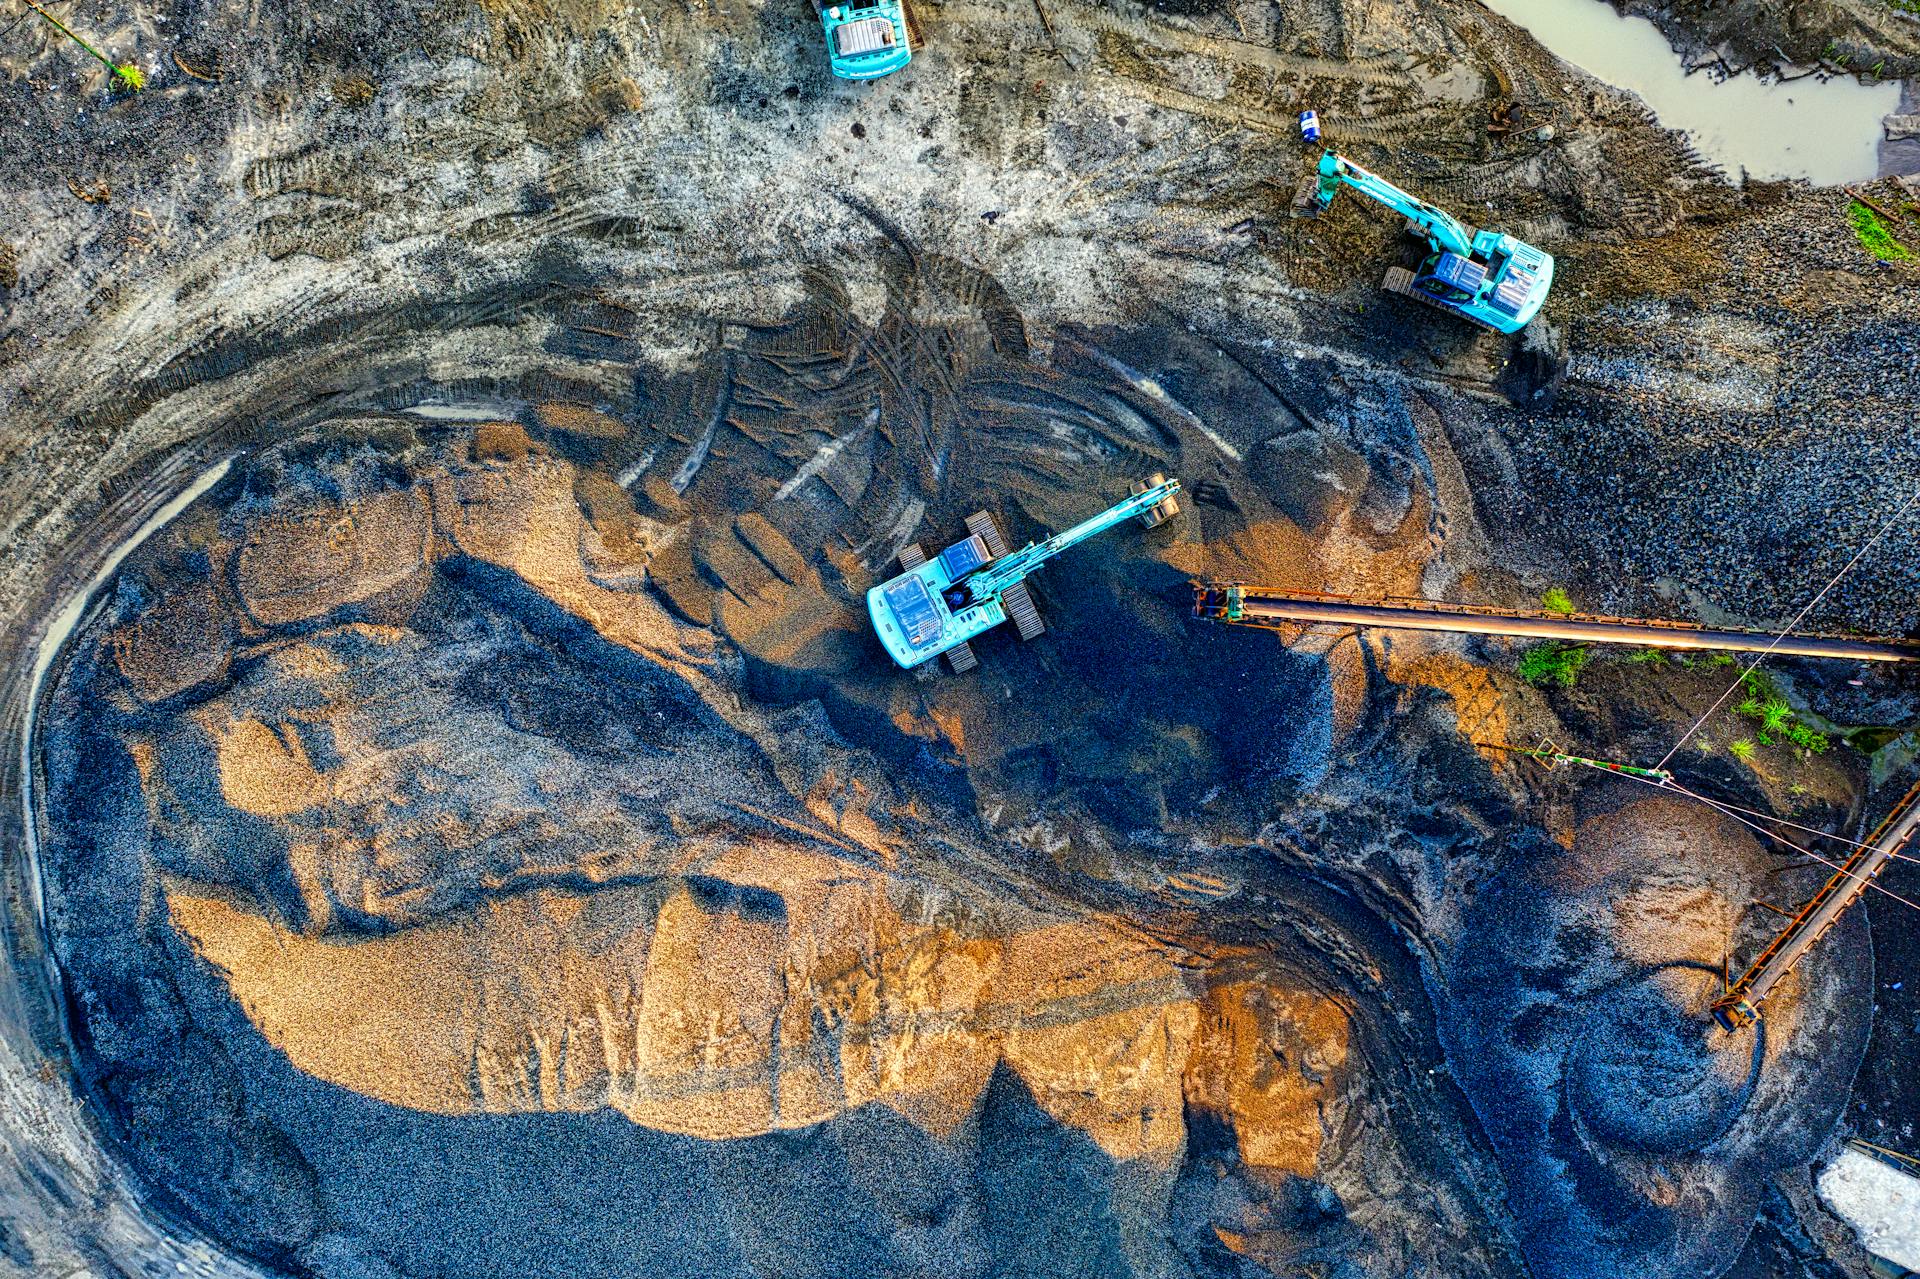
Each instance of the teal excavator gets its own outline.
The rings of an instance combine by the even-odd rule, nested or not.
[[[1032,639],[1045,629],[1024,580],[1047,561],[1077,543],[1133,518],[1150,529],[1178,512],[1179,481],[1156,474],[1133,485],[1133,496],[1065,531],[1011,553],[994,519],[984,511],[966,517],[968,536],[929,560],[917,543],[900,551],[901,574],[868,590],[867,603],[876,634],[894,661],[903,668],[914,668],[944,653],[956,675],[978,665],[968,640],[1012,618],[1022,639]]]
[[[1444,211],[1329,150],[1321,155],[1312,212],[1324,212],[1344,184],[1406,216],[1408,233],[1424,238],[1431,251],[1416,272],[1397,266],[1387,271],[1381,285],[1386,289],[1449,312],[1482,327],[1509,334],[1518,332],[1535,316],[1546,298],[1555,275],[1552,255],[1502,232],[1470,229]]]

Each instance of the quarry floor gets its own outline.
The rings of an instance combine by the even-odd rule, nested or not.
[[[1676,768],[1709,794],[1852,835],[1911,782],[1912,677],[1781,661],[1768,669],[1834,749],[1733,751],[1753,727],[1714,703],[1728,668],[1603,654],[1572,688],[1529,686],[1501,641],[1214,628],[1186,616],[1190,578],[1525,605],[1557,586],[1594,611],[1784,624],[1911,495],[1920,346],[1914,267],[1869,256],[1833,190],[1726,180],[1627,99],[1563,66],[1468,0],[1282,0],[1261,4],[918,3],[912,67],[868,87],[833,81],[806,6],[500,0],[372,6],[98,0],[60,12],[152,76],[140,95],[110,97],[97,67],[29,21],[0,43],[0,202],[0,712],[8,959],[0,991],[0,1273],[244,1276],[845,1275],[1833,1276],[1865,1259],[1812,1193],[1812,1168],[1848,1134],[1913,1150],[1920,969],[1897,902],[1853,912],[1748,1033],[1709,1032],[1702,1010],[1720,980],[1825,873],[1706,810],[1614,780],[1540,772],[1482,744],[1545,741]],[[1554,250],[1565,385],[1515,404],[1505,347],[1373,288],[1405,247],[1394,221],[1352,199],[1302,220],[1296,111],[1313,105],[1342,150],[1466,216]],[[1091,515],[1154,470],[1184,481],[1181,517],[1088,543],[1035,580],[1043,638],[987,637],[973,676],[895,671],[866,631],[863,597],[910,539],[937,548],[985,507],[1020,541]],[[1916,72],[1917,24],[1870,0],[1807,8],[1750,1],[1655,14],[1679,43]],[[1823,598],[1808,625],[1906,635],[1920,626],[1912,527],[1894,530]]]

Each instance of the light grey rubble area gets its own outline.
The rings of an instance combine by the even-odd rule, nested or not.
[[[1850,1146],[1826,1166],[1815,1185],[1825,1204],[1854,1228],[1864,1249],[1908,1270],[1920,1269],[1920,1176],[1896,1162]]]
[[[113,49],[139,48],[155,83],[127,101],[101,96],[94,67],[32,25],[15,29],[0,111],[29,122],[5,166],[0,329],[0,631],[8,883],[3,1264],[26,1274],[124,1270],[236,1275],[300,1269],[332,1279],[494,1273],[631,1256],[636,1232],[684,1273],[792,1272],[927,1268],[1209,1274],[1326,1264],[1345,1274],[1519,1274],[1524,1223],[1557,1222],[1550,1195],[1525,1200],[1540,1152],[1483,1132],[1487,1090],[1559,1086],[1531,1068],[1502,1078],[1443,1053],[1448,999],[1427,994],[1484,875],[1533,858],[1534,795],[1460,742],[1469,697],[1418,672],[1486,653],[1370,639],[1285,655],[1267,635],[1197,631],[1177,620],[1187,574],[1525,596],[1550,580],[1627,609],[1661,581],[1690,606],[1784,617],[1806,593],[1777,566],[1856,545],[1912,461],[1914,292],[1862,257],[1825,192],[1725,185],[1621,98],[1562,71],[1474,5],[1298,3],[1174,13],[1104,5],[920,4],[914,69],[863,90],[829,80],[806,7],[178,5],[75,11]],[[1254,1166],[1230,1105],[1171,1070],[1178,1142],[1119,1165],[998,1066],[949,1142],[872,1105],[799,1130],[716,1138],[667,1133],[605,1107],[554,1115],[510,1092],[514,1113],[451,1116],[381,1098],[382,1071],[306,1069],[251,1018],[274,987],[235,985],[166,918],[164,876],[185,877],[205,921],[253,905],[285,946],[420,938],[514,894],[550,843],[553,880],[591,901],[594,855],[636,827],[479,839],[488,857],[445,866],[396,818],[406,892],[381,895],[386,863],[343,856],[314,895],[292,871],[302,815],[276,825],[223,798],[197,705],[266,721],[311,691],[271,666],[295,642],[386,687],[422,682],[363,743],[414,733],[469,768],[417,776],[456,819],[541,807],[529,759],[556,773],[612,730],[558,713],[568,688],[620,682],[547,656],[556,635],[618,662],[511,576],[475,577],[448,491],[531,457],[582,525],[570,547],[594,589],[637,594],[675,642],[719,651],[699,700],[733,727],[772,720],[770,771],[667,830],[705,825],[728,797],[844,838],[864,808],[817,804],[823,775],[919,785],[934,799],[894,820],[962,864],[891,887],[907,915],[974,920],[995,945],[1033,922],[1147,921],[1184,997],[1267,985],[1351,1005],[1354,1068],[1335,1074],[1312,1044],[1290,1060],[1332,1081],[1320,1161],[1288,1179]],[[1286,207],[1306,159],[1287,139],[1297,101],[1318,105],[1335,138],[1419,190],[1560,250],[1568,272],[1549,318],[1570,331],[1576,360],[1559,404],[1514,412],[1498,400],[1498,353],[1371,290],[1396,229],[1369,208],[1302,223]],[[1155,467],[1190,481],[1190,521],[1147,548],[1099,549],[1040,587],[1054,632],[1037,648],[987,651],[990,679],[926,689],[877,663],[857,628],[859,592],[910,536],[936,541],[983,504],[1030,530],[1061,526]],[[369,500],[418,490],[439,500],[406,557],[355,562],[380,588],[355,596],[321,550],[297,589],[248,591],[244,549],[286,528],[352,549]],[[1747,1120],[1696,1184],[1726,1192],[1697,1218],[1731,1251],[1751,1223],[1756,1179],[1805,1157],[1830,1116],[1781,1073],[1779,1112]],[[226,457],[232,478],[104,590],[44,691],[60,723],[26,742],[35,651],[66,605],[163,502]],[[1894,631],[1912,626],[1913,563],[1871,561],[1821,615]],[[19,824],[23,757],[62,782],[36,867]],[[190,807],[147,810],[134,746],[152,735]],[[718,919],[764,918],[766,901],[726,879],[690,892]],[[632,935],[652,937],[673,874],[645,866]],[[1836,983],[1815,1010],[1856,1037],[1863,1000]],[[540,697],[484,678],[500,653],[520,654]],[[1537,1259],[1565,1274],[1618,1272],[1614,1251]],[[1569,711],[1506,681],[1533,729]],[[47,874],[62,884],[51,939],[33,906]],[[1517,104],[1532,130],[1490,135],[1491,112]],[[530,1180],[575,1195],[565,1212],[521,1193]],[[1556,1030],[1533,1053],[1550,1059],[1589,1039]],[[52,985],[50,947],[87,982]],[[1691,1254],[1635,1253],[1686,1274]],[[408,632],[388,650],[356,626]]]

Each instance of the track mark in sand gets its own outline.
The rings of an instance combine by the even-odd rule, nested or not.
[[[1154,23],[1102,8],[1055,4],[1054,8],[1085,28],[1123,35],[1170,51],[1214,56],[1235,65],[1273,71],[1300,77],[1320,77],[1388,87],[1399,87],[1422,84],[1403,57],[1384,55],[1350,61],[1289,55],[1254,43],[1209,35],[1162,23]]]
[[[856,551],[864,556],[875,546],[886,546],[886,553],[878,561],[868,560],[871,567],[891,563],[910,539],[926,514],[926,502],[914,497],[906,502],[899,516],[886,530],[856,547]]]
[[[1246,128],[1292,136],[1298,124],[1293,115],[1211,99],[1124,74],[1096,74],[1088,77],[1164,108],[1196,116],[1226,121]],[[1344,134],[1385,142],[1396,142],[1428,125],[1437,112],[1435,107],[1421,107],[1365,119],[1333,110],[1322,112],[1323,119],[1338,126]]]
[[[1124,75],[1095,72],[1087,77],[1092,81],[1141,98],[1158,106],[1188,114],[1227,121],[1251,129],[1285,133],[1296,127],[1294,119],[1273,112],[1236,106]]]
[[[629,489],[651,466],[656,459],[658,451],[657,447],[650,449],[631,465],[620,472],[615,482],[623,489]]]
[[[824,471],[848,444],[872,431],[878,421],[879,409],[875,407],[861,426],[822,445],[810,459],[797,470],[793,476],[776,491],[773,501],[782,501],[792,496],[808,480]]]
[[[108,585],[125,559],[223,479],[232,467],[234,455],[223,458],[160,506],[106,556],[85,586],[74,594],[53,619],[35,651],[28,678],[21,737],[20,788],[31,900],[35,917],[44,937],[49,929],[37,834],[39,828],[34,795],[33,751],[37,740],[34,725],[43,684],[68,639],[86,618],[97,596]],[[61,984],[51,948],[42,954],[56,989]],[[164,465],[150,483],[156,490],[167,478],[171,468]]]
[[[1424,131],[1435,122],[1438,111],[1430,106],[1364,118],[1333,110],[1322,113],[1323,123],[1338,129],[1344,137],[1358,137],[1389,144],[1397,144]]]
[[[694,445],[670,484],[676,494],[684,494],[706,460],[720,425],[725,419],[730,404],[734,370],[732,353],[723,356],[713,412],[701,437]]]
[[[1108,369],[1124,379],[1131,387],[1167,411],[1182,423],[1198,431],[1222,453],[1236,463],[1244,460],[1237,448],[1207,425],[1194,413],[1172,397],[1158,382],[1091,344],[1074,339],[1074,344]]]

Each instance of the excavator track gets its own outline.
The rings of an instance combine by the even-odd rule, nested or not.
[[[919,543],[913,542],[903,547],[899,553],[898,559],[901,572],[909,572],[927,563],[927,557]]]
[[[1414,272],[1402,267],[1391,267],[1384,273],[1381,283],[1381,288],[1465,321],[1484,331],[1497,332],[1492,326],[1465,311],[1448,306],[1413,286]]]
[[[1008,616],[1013,622],[1022,641],[1031,640],[1046,632],[1045,622],[1040,616],[1025,583],[1021,582],[1009,587],[1002,592],[1001,599]]]
[[[965,525],[969,534],[980,536],[985,543],[990,554],[997,559],[1008,554],[1008,545],[992,516],[987,511],[977,511],[965,517]]]
[[[1031,640],[1044,633],[1046,628],[1024,582],[1018,582],[1001,592],[1001,600],[1008,616],[1013,622],[1022,640]],[[1008,545],[993,517],[987,511],[977,511],[967,516],[965,522],[968,533],[982,538],[992,556],[997,559],[1008,553]]]
[[[946,650],[944,655],[953,674],[963,674],[977,668],[978,662],[969,642],[963,641],[953,647]]]

